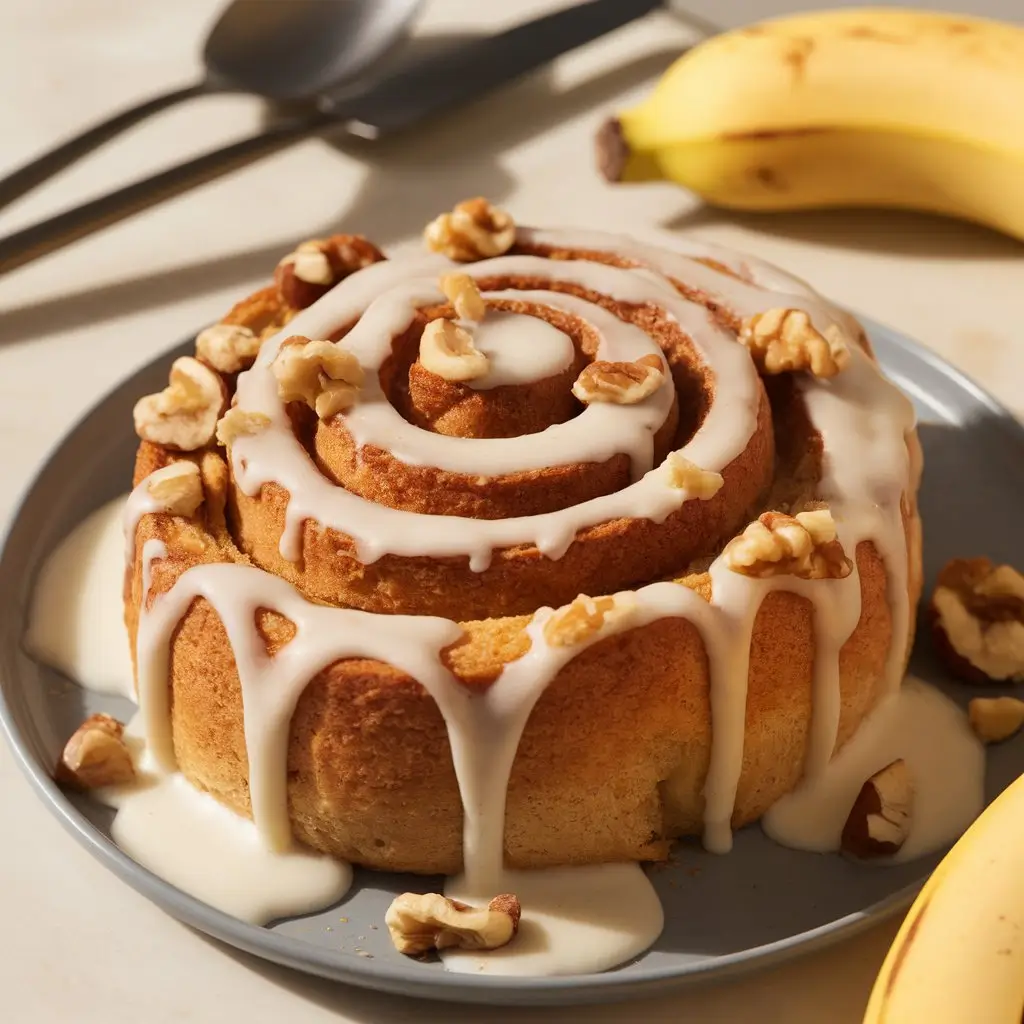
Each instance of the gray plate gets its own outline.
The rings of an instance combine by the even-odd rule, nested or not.
[[[86,714],[102,710],[123,717],[130,711],[125,701],[91,695],[27,657],[21,646],[28,599],[38,566],[59,540],[88,512],[127,488],[136,441],[131,430],[131,408],[137,397],[163,387],[171,358],[192,350],[191,341],[140,371],[95,407],[56,449],[29,490],[11,527],[0,562],[0,720],[32,785],[69,832],[117,875],[179,919],[227,943],[278,963],[352,984],[426,998],[507,1004],[583,1003],[630,997],[759,967],[842,938],[907,905],[940,856],[884,869],[865,869],[835,856],[794,852],[770,842],[756,826],[739,832],[731,856],[710,856],[693,843],[680,843],[671,866],[654,868],[650,875],[666,909],[666,928],[654,947],[634,962],[601,975],[513,980],[448,974],[438,965],[407,960],[392,950],[382,920],[392,895],[408,889],[436,889],[441,881],[358,871],[352,891],[338,906],[319,914],[259,928],[239,922],[175,889],[130,860],[109,840],[110,810],[58,790],[47,775],[64,741]],[[926,587],[950,556],[983,554],[1000,561],[1024,561],[1018,513],[1024,496],[1024,429],[981,390],[941,360],[887,328],[872,325],[871,336],[886,370],[913,398],[921,415],[926,467],[922,499],[926,530]],[[990,800],[1024,769],[1024,736],[989,751],[986,795]],[[962,704],[977,691],[949,682],[923,640],[915,652],[912,671],[938,684]],[[977,543],[968,539],[967,524],[984,524]]]

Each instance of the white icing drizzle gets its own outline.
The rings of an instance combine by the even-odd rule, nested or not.
[[[344,658],[371,658],[389,663],[421,682],[443,708],[442,689],[451,686],[453,677],[441,665],[438,652],[462,636],[462,628],[448,620],[424,616],[386,616],[310,604],[286,581],[250,567],[219,563],[194,567],[182,574],[169,591],[156,597],[140,621],[138,636],[138,697],[146,734],[157,765],[171,771],[175,765],[168,704],[169,651],[171,635],[194,600],[201,596],[209,602],[223,623],[234,654],[242,692],[252,814],[255,825],[271,849],[287,849],[292,843],[286,791],[289,726],[294,709],[308,682],[331,663]],[[287,617],[295,626],[296,636],[271,658],[256,627],[256,611],[268,607]],[[142,554],[149,564],[155,556],[148,541]]]
[[[562,331],[538,317],[501,310],[491,310],[483,321],[472,326],[475,347],[487,356],[490,364],[487,374],[480,378],[466,382],[468,387],[475,390],[487,390],[502,386],[526,384],[543,380],[563,371],[572,364],[574,357],[573,341]]]
[[[368,564],[386,555],[468,556],[473,572],[487,569],[494,550],[531,543],[549,558],[560,558],[582,528],[626,516],[662,522],[688,498],[685,492],[666,486],[663,473],[648,472],[629,487],[567,508],[536,516],[489,520],[423,515],[377,505],[336,486],[319,473],[293,434],[270,367],[285,333],[329,333],[366,310],[343,342],[369,371],[384,363],[393,337],[407,326],[417,305],[442,300],[436,281],[427,278],[395,287],[393,274],[369,274],[378,264],[351,276],[289,324],[287,331],[264,343],[255,365],[238,378],[237,405],[269,416],[272,425],[257,434],[238,439],[230,452],[237,485],[248,495],[256,495],[264,484],[274,481],[288,492],[286,523],[280,542],[281,556],[295,562],[301,557],[301,526],[308,518],[352,537],[359,560]],[[463,268],[473,276],[515,275],[574,283],[627,302],[656,304],[677,320],[714,376],[716,399],[699,429],[681,451],[685,457],[703,468],[719,472],[743,451],[756,426],[757,377],[747,353],[697,305],[679,297],[666,281],[651,275],[585,262],[564,263],[523,255],[486,260]],[[510,443],[510,464],[527,469],[543,454],[542,465],[552,464],[547,444],[537,445],[535,436],[513,439],[459,439],[416,431],[390,411],[379,413],[406,438],[416,438],[395,453],[405,462],[419,463],[421,446],[443,445],[446,451]],[[350,426],[376,414],[379,385],[372,381],[345,420]],[[620,442],[606,433],[589,440],[589,451],[622,450]],[[639,345],[630,326],[616,321],[614,335],[625,346]],[[633,410],[671,400],[667,385]],[[580,300],[560,293],[551,300],[571,312]],[[588,304],[587,320],[602,326],[602,311]],[[559,427],[574,431],[583,416]],[[645,338],[643,354],[653,351],[653,343]],[[568,461],[588,461],[583,452]],[[605,411],[603,423],[617,422]],[[482,472],[495,472],[493,461]]]
[[[616,595],[617,612],[583,642],[572,646],[549,646],[542,629],[553,612],[551,608],[538,609],[526,631],[532,645],[525,655],[506,666],[484,696],[461,706],[458,718],[449,721],[449,733],[465,811],[464,842],[464,875],[452,882],[461,891],[471,891],[479,896],[500,889],[504,870],[503,841],[508,782],[523,730],[535,704],[562,667],[589,646],[606,637],[670,616],[687,617],[710,630],[716,611],[690,589],[673,583],[659,583]]]
[[[961,709],[936,689],[909,677],[898,691],[889,695],[879,704],[823,772],[803,783],[776,803],[761,820],[767,834],[784,845],[820,852],[838,850],[844,822],[864,781],[899,757],[907,763],[914,786],[913,829],[894,860],[899,863],[935,851],[963,832],[984,807],[984,751]]]
[[[164,505],[151,494],[149,484],[155,474],[150,474],[137,485],[123,502],[122,527],[124,542],[124,566],[129,569],[134,561],[137,528],[144,515],[165,511]]]
[[[262,925],[276,919],[315,912],[341,899],[351,886],[352,872],[348,864],[303,848],[276,851],[265,845],[252,822],[232,812],[210,795],[195,788],[180,773],[160,771],[143,739],[139,715],[126,725],[125,735],[138,775],[133,784],[97,791],[97,798],[118,810],[111,827],[112,837],[125,852],[143,866],[180,889],[218,909],[240,919]]]
[[[811,600],[815,610],[814,623],[815,655],[812,688],[812,719],[803,771],[809,776],[820,773],[832,754],[839,725],[839,651],[859,621],[861,602],[860,580],[856,569],[845,579],[808,581],[784,576],[756,579],[732,572],[719,558],[710,568],[713,591],[711,606],[718,614],[712,625],[700,625],[709,660],[712,737],[711,759],[705,784],[704,847],[716,853],[727,853],[732,847],[731,823],[742,766],[746,720],[750,641],[757,613],[767,593],[778,590],[792,592]]]
[[[505,870],[501,879],[501,890],[516,893],[524,909],[516,939],[505,947],[487,952],[446,950],[441,955],[445,968],[452,972],[501,976],[527,976],[592,973],[607,970],[639,956],[655,942],[663,929],[664,915],[659,898],[640,865],[633,863],[615,863],[529,871]],[[471,903],[484,898],[450,880],[444,891],[449,897]]]
[[[909,460],[904,436],[914,425],[913,407],[859,349],[853,348],[850,366],[827,384],[810,377],[801,387],[811,421],[822,437],[824,461],[819,491],[829,504],[843,548],[852,560],[861,541],[872,541],[886,565],[893,634],[886,665],[886,686],[889,692],[898,690],[906,662],[909,637],[908,555],[899,501],[909,482]],[[753,619],[767,591],[784,588],[811,600],[815,611],[815,659],[812,692],[812,718],[804,770],[810,778],[822,772],[834,750],[840,710],[838,654],[860,620],[861,590],[858,570],[842,581],[802,581],[784,576],[751,581],[730,571],[718,560],[711,568],[715,605],[729,610],[738,620],[735,636],[746,638],[730,672],[712,671],[712,758],[705,789],[705,846],[721,852],[731,848],[731,816],[742,765],[746,704],[747,659]]]
[[[799,279],[763,262],[745,258],[738,262],[735,254],[726,254],[724,250],[711,251],[703,243],[689,242],[683,246],[690,250],[688,255],[651,245],[630,237],[599,231],[568,229],[538,229],[520,228],[516,236],[525,243],[582,250],[614,253],[674,279],[707,295],[710,300],[728,309],[742,318],[774,308],[789,307],[806,311],[817,328],[822,332],[834,323],[847,328],[851,319],[822,298]],[[737,279],[699,261],[696,256],[711,256],[750,280]],[[759,277],[763,283],[754,283]]]
[[[25,641],[29,653],[96,692],[130,697],[133,693],[130,648],[124,621],[122,594],[124,571],[121,514],[126,502],[124,495],[96,509],[64,538],[48,559],[40,573],[33,592]]]
[[[401,462],[461,473],[494,476],[575,463],[604,461],[623,451],[631,454],[636,479],[651,468],[653,460],[653,435],[669,415],[675,393],[670,375],[654,394],[634,405],[594,403],[570,420],[550,426],[540,433],[506,438],[466,438],[428,432],[406,421],[385,396],[374,372],[362,390],[359,401],[343,418],[357,446],[375,445],[386,449]],[[514,292],[486,293],[486,297],[517,298],[565,310],[586,320],[599,337],[596,358],[626,361],[661,352],[658,346],[639,327],[623,322],[599,306],[558,292]],[[363,337],[375,338],[373,331],[362,331],[363,320],[343,342],[360,358],[367,370],[377,370],[390,350],[390,345],[370,349]],[[519,366],[522,353],[536,347],[536,339],[521,346],[515,330],[503,330],[507,365]],[[519,316],[512,327],[528,324],[527,337],[537,330],[544,342],[549,331],[568,342],[568,337],[535,317]],[[380,304],[394,300],[393,293],[370,304],[368,314]],[[414,308],[409,304],[398,319],[411,320]],[[522,372],[533,373],[534,364],[531,358]],[[418,289],[410,287],[410,294],[419,295]],[[367,321],[373,327],[376,316]]]

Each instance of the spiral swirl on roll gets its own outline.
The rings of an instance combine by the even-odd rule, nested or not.
[[[366,240],[338,239],[301,246],[275,280],[199,339],[197,360],[178,360],[167,392],[140,401],[136,489],[129,504],[127,614],[135,639],[139,699],[155,754],[256,823],[271,844],[299,841],[360,864],[393,870],[465,872],[481,890],[495,887],[504,868],[663,858],[672,837],[702,831],[709,848],[727,849],[733,827],[757,818],[806,774],[819,771],[903,671],[920,580],[916,503],[918,457],[911,406],[880,374],[859,325],[792,277],[746,258],[683,242],[676,252],[597,232],[515,229],[507,215],[475,200],[429,228],[434,255],[387,261]],[[295,286],[297,272],[317,279],[311,292]],[[338,253],[358,253],[346,270]]]

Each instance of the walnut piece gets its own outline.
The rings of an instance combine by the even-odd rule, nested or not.
[[[455,273],[441,276],[440,286],[447,299],[453,304],[458,319],[479,323],[484,318],[486,310],[485,304],[475,280],[467,274]]]
[[[636,605],[632,593],[624,593],[594,598],[581,594],[571,603],[555,611],[545,622],[543,630],[544,638],[550,646],[560,647],[576,645],[587,640],[603,628],[605,624],[630,613]]]
[[[827,508],[799,513],[794,517],[774,510],[764,513],[727,544],[722,553],[726,566],[734,572],[757,578],[763,578],[780,575],[791,575],[805,579],[844,579],[852,570],[852,564],[846,556],[838,539],[831,512]]]
[[[652,354],[632,362],[614,362],[598,360],[585,367],[572,387],[572,392],[582,403],[605,402],[620,404],[635,404],[655,392],[665,381],[664,365],[661,357]]]
[[[232,407],[217,424],[216,435],[219,444],[229,448],[240,437],[253,435],[268,427],[271,422],[270,418],[262,413],[246,411],[238,407]]]
[[[914,801],[914,785],[906,762],[899,758],[870,777],[863,785],[855,801],[842,831],[841,848],[844,852],[859,859],[867,859],[893,855],[902,847],[910,832]]]
[[[320,419],[326,419],[353,406],[364,380],[364,371],[354,355],[336,343],[324,340],[312,340],[294,335],[284,342],[273,364],[273,371],[278,381],[278,393],[283,401],[302,401],[315,411]]]
[[[1024,682],[1024,576],[1010,565],[997,565],[985,558],[953,559],[940,572],[929,608],[936,648],[949,668],[958,676],[969,682]]]
[[[850,354],[842,329],[837,325],[830,325],[823,335],[813,325],[808,314],[804,310],[777,308],[745,318],[741,325],[738,339],[746,345],[761,372],[770,375],[808,370],[817,377],[828,378],[840,373],[849,362]]]
[[[302,309],[309,306],[345,277],[385,258],[379,249],[362,236],[341,234],[324,239],[314,239],[302,243],[278,263],[273,277],[282,301],[291,309]]]
[[[1014,697],[1004,696],[993,698],[975,698],[970,700],[968,707],[969,722],[976,735],[985,743],[1001,742],[1018,732],[1024,724],[1024,702]]]
[[[436,319],[427,323],[421,336],[419,347],[419,362],[427,370],[449,381],[459,382],[477,379],[487,374],[490,364],[487,356],[476,348],[472,335],[465,329],[448,319]]]
[[[237,324],[218,323],[201,332],[196,339],[196,352],[198,357],[215,369],[223,373],[236,373],[252,365],[259,351],[260,339],[250,328]]]
[[[441,214],[425,228],[424,239],[428,248],[458,262],[470,262],[503,254],[511,248],[515,240],[515,225],[510,215],[505,211],[493,206],[484,198],[478,197],[458,203],[450,213]]]
[[[67,742],[54,775],[58,782],[81,789],[88,789],[129,783],[135,779],[135,770],[129,750],[123,738],[124,725],[108,715],[94,714],[82,723]]]
[[[412,956],[435,950],[454,948],[474,950],[492,950],[508,944],[516,934],[521,916],[520,901],[512,894],[499,895],[490,901],[486,909],[475,908],[435,893],[424,894],[404,893],[394,898],[384,918],[393,944],[400,953]]]
[[[671,487],[686,491],[688,497],[708,500],[714,497],[724,484],[724,478],[720,473],[703,470],[678,452],[670,452],[665,461],[667,469],[668,482]]]
[[[195,358],[183,357],[174,361],[171,368],[168,386],[161,392],[141,398],[134,407],[134,420],[136,432],[140,438],[175,450],[193,451],[203,447],[212,440],[218,419],[226,403],[227,393],[223,381],[217,373]]]
[[[153,472],[148,478],[146,488],[148,493],[162,508],[171,513],[187,517],[192,516],[205,498],[199,468],[194,462],[178,461]]]

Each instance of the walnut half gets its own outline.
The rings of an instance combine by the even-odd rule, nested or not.
[[[1007,739],[1018,732],[1024,724],[1024,701],[1008,696],[992,698],[974,698],[969,701],[968,710],[969,721],[972,729],[983,743],[996,743]]]
[[[133,414],[136,431],[140,438],[175,450],[193,451],[205,446],[213,439],[217,421],[227,401],[227,392],[221,377],[213,370],[193,357],[182,357],[174,361],[171,367],[168,386],[159,393],[143,397],[135,405]]]
[[[591,363],[581,372],[572,389],[574,396],[583,403],[606,402],[617,404],[635,404],[646,398],[660,388],[665,380],[664,364],[660,356],[652,354],[635,361],[609,361],[599,360]]]
[[[218,323],[204,330],[196,338],[196,352],[198,357],[218,371],[225,373],[236,373],[252,365],[259,351],[260,339],[249,327],[237,324]]]
[[[273,277],[282,302],[291,309],[304,309],[316,301],[342,279],[367,266],[385,259],[383,253],[363,236],[339,234],[325,239],[314,239],[302,243],[278,263]]]
[[[217,442],[221,445],[230,448],[239,437],[254,435],[267,428],[271,422],[270,418],[262,413],[246,411],[236,406],[231,408],[218,423],[216,429]]]
[[[725,546],[722,557],[727,567],[737,573],[758,578],[780,575],[791,575],[806,579],[846,578],[852,570],[852,564],[845,554],[837,537],[834,521],[828,508],[790,515],[775,511],[765,512]]]
[[[514,243],[516,233],[514,221],[507,212],[494,206],[481,196],[458,203],[450,213],[441,214],[427,226],[424,232],[424,240],[428,248],[458,262],[471,262],[500,255],[508,251]]]
[[[769,375],[791,372],[809,371],[817,377],[826,378],[835,376],[849,363],[850,353],[841,329],[833,324],[822,334],[815,328],[806,312],[798,309],[776,308],[745,318],[740,328],[739,339],[749,350],[760,371]]]
[[[384,919],[395,948],[401,953],[412,956],[435,950],[454,948],[473,950],[492,950],[508,944],[516,934],[521,916],[520,901],[512,894],[500,895],[491,900],[485,909],[474,908],[436,893],[423,894],[405,893],[393,899]]]
[[[419,344],[419,361],[423,368],[448,381],[461,382],[477,379],[489,373],[490,363],[487,355],[476,348],[472,335],[466,329],[448,319],[435,319],[425,325]]]
[[[204,492],[199,467],[195,463],[187,461],[176,461],[150,474],[146,483],[147,493],[163,508],[170,513],[187,517],[192,516],[204,499]]]
[[[475,323],[482,321],[486,313],[486,307],[478,286],[472,277],[463,273],[444,274],[440,279],[440,286],[447,299],[452,303],[458,318]]]
[[[68,740],[55,773],[55,780],[82,790],[129,783],[135,779],[135,769],[127,746],[123,738],[124,725],[109,715],[95,714],[85,720]]]
[[[544,624],[543,633],[548,645],[555,647],[572,646],[584,642],[604,627],[605,623],[626,614],[634,608],[635,602],[631,593],[626,592],[616,595],[610,595],[593,598],[581,594],[573,602],[554,611]]]
[[[299,336],[293,336],[285,340],[273,364],[273,371],[278,381],[278,396],[285,402],[302,401],[315,411],[320,419],[326,419],[353,406],[364,379],[364,371],[355,356],[337,343],[325,340],[312,340]]]
[[[957,676],[974,683],[1003,682],[1024,682],[1024,576],[1010,565],[997,565],[985,558],[953,559],[940,572],[929,609],[936,646],[944,661]]]
[[[686,491],[688,497],[709,500],[715,496],[724,484],[723,474],[702,469],[678,452],[670,452],[665,461],[668,482],[671,487]]]

